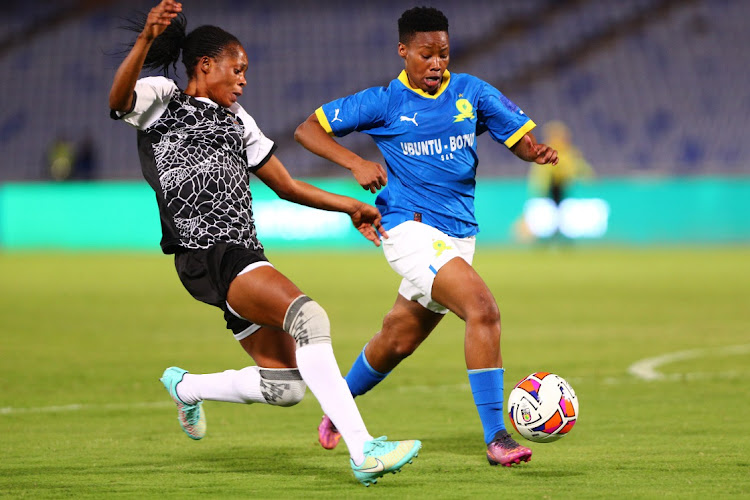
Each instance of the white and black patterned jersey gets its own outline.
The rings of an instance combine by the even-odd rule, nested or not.
[[[143,175],[155,192],[160,214],[162,231],[161,247],[164,253],[174,253],[179,249],[206,249],[218,242],[234,243],[256,249],[263,248],[257,238],[252,211],[252,198],[249,187],[249,174],[262,166],[271,156],[276,147],[272,141],[264,136],[251,116],[236,102],[231,108],[223,108],[207,98],[197,98],[184,94],[173,81],[163,77],[146,77],[136,83],[133,110],[125,114],[112,112],[113,118],[120,119],[138,129],[138,147]]]

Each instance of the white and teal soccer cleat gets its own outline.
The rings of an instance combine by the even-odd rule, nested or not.
[[[181,401],[177,394],[176,387],[182,380],[187,371],[178,367],[170,367],[165,370],[160,380],[163,384],[176,404],[178,412],[178,420],[182,429],[191,439],[198,440],[204,438],[206,431],[206,420],[205,413],[202,408],[202,402],[192,405],[188,405]]]
[[[377,479],[390,472],[396,474],[406,463],[412,463],[413,458],[417,457],[422,443],[418,440],[396,441],[387,441],[387,437],[383,436],[366,442],[364,448],[365,459],[362,464],[358,466],[350,459],[351,466],[356,479],[366,486],[377,483]]]

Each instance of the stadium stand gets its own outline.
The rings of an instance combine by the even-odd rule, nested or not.
[[[750,105],[747,62],[750,42],[746,26],[750,3],[743,0],[491,0],[437,0],[429,3],[443,10],[451,20],[452,71],[474,73],[497,86],[541,124],[546,120],[563,120],[573,130],[574,140],[601,176],[636,175],[747,175],[750,144],[743,136]],[[7,69],[0,78],[3,91],[0,112],[0,181],[49,179],[47,153],[59,138],[75,146],[90,138],[95,148],[98,179],[138,179],[140,175],[132,131],[114,125],[108,117],[107,96],[111,79],[130,33],[117,28],[134,9],[148,10],[154,2],[114,0],[107,2],[65,0],[33,3],[11,0],[0,24],[0,59]],[[266,134],[280,144],[278,155],[296,176],[342,175],[341,170],[302,150],[292,139],[294,127],[323,102],[371,86],[387,84],[403,68],[396,51],[396,20],[403,10],[416,4],[399,0],[369,2],[289,0],[284,2],[216,0],[188,6],[189,29],[205,23],[219,25],[241,38],[251,60],[247,91],[242,101]],[[485,136],[479,140],[482,175],[524,176],[527,168]],[[343,141],[371,158],[378,158],[369,138],[355,134]]]

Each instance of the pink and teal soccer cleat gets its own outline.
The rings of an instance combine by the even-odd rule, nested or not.
[[[327,415],[324,415],[318,429],[319,441],[322,447],[328,450],[331,450],[335,448],[341,439],[341,435],[338,431],[333,423]]]
[[[517,443],[505,430],[497,434],[492,442],[487,447],[487,459],[491,465],[501,465],[511,467],[512,465],[530,461],[532,454],[531,450]]]
[[[383,436],[366,442],[364,446],[364,453],[365,459],[362,464],[358,466],[350,459],[351,467],[356,479],[366,486],[377,483],[377,479],[388,473],[397,473],[406,463],[411,463],[418,454],[422,443],[418,440],[396,441],[387,441],[387,437]]]
[[[206,422],[205,413],[202,408],[202,402],[192,405],[188,405],[181,401],[177,394],[176,387],[182,380],[187,371],[177,367],[170,367],[165,370],[160,380],[163,384],[176,404],[178,412],[178,420],[183,430],[191,439],[198,440],[203,438],[206,433]]]

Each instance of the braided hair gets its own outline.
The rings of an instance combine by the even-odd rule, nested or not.
[[[439,10],[431,7],[415,7],[404,12],[398,21],[399,42],[405,44],[409,43],[415,34],[423,32],[443,31],[447,33],[449,25],[447,17]]]
[[[187,19],[181,12],[163,32],[153,42],[147,55],[143,66],[147,69],[158,70],[169,78],[170,66],[176,74],[177,64],[182,52],[182,61],[188,78],[192,78],[195,72],[195,68],[200,59],[205,56],[218,59],[227,47],[234,44],[240,45],[239,40],[232,34],[216,26],[206,25],[200,26],[187,34]],[[147,15],[141,13],[135,17],[127,20],[128,24],[121,28],[141,34],[145,26]],[[132,48],[135,42],[131,42],[127,48]]]

